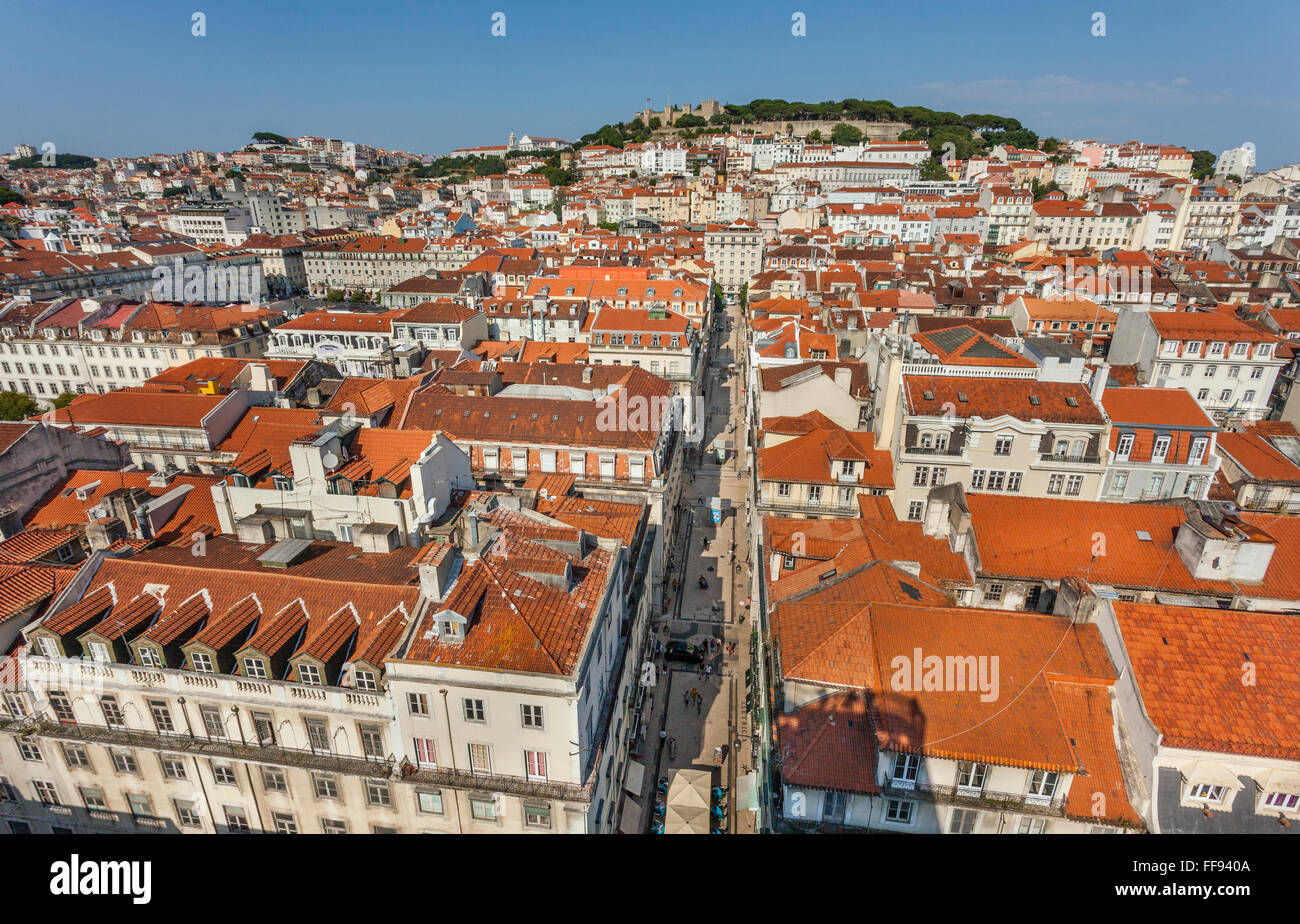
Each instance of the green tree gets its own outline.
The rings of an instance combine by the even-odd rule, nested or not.
[[[662,123],[659,117],[655,116],[650,119],[648,128],[652,131],[660,129],[662,125]]]
[[[619,226],[617,222],[607,221],[598,221],[597,226],[610,232],[617,233],[619,229]]]
[[[273,143],[287,145],[293,143],[286,137],[277,133],[262,131],[258,131],[251,136],[255,142]]]
[[[183,186],[172,186],[165,189],[163,193],[163,198],[171,198],[180,195],[184,195],[186,191]]]
[[[1044,198],[1047,194],[1054,192],[1061,192],[1060,188],[1054,180],[1044,184],[1040,183],[1036,178],[1031,183],[1031,189],[1034,201],[1039,201]]]
[[[54,409],[61,409],[70,405],[77,396],[73,393],[69,392],[65,392],[52,399],[51,404]]]
[[[4,205],[14,203],[25,204],[26,200],[21,194],[7,187],[0,186],[0,205]]]
[[[331,289],[327,291],[326,297],[326,301],[333,303],[341,303],[344,299],[344,294],[341,290],[335,289]]]
[[[932,156],[922,163],[920,173],[920,179],[930,181],[945,181],[951,179],[945,167],[937,159]]]
[[[705,126],[709,123],[702,117],[692,113],[687,113],[679,117],[674,124],[675,127],[682,128],[696,128]]]
[[[38,413],[39,407],[35,401],[25,394],[11,391],[0,391],[0,420],[13,421],[23,420]]]
[[[806,140],[811,143],[818,144],[822,143],[822,135],[819,129],[815,129],[809,133]]]
[[[1195,179],[1205,179],[1213,175],[1213,168],[1217,158],[1211,151],[1205,150],[1191,151],[1193,160],[1191,174]]]
[[[355,305],[364,304],[367,300],[365,293],[359,291],[352,295],[349,300],[351,304]]]
[[[860,143],[862,139],[862,132],[854,126],[842,122],[836,124],[832,130],[831,139],[834,144],[842,146],[851,146]]]

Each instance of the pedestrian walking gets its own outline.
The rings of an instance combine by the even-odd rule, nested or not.
[[[686,691],[684,695],[684,706],[689,705],[691,698],[691,691]]]
[[[712,665],[706,665],[705,670],[706,678],[711,677]]]
[[[662,729],[659,734],[660,735],[661,745],[663,745],[667,738],[667,734],[666,730]]]

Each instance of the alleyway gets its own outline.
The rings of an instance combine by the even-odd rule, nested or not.
[[[652,709],[645,714],[646,739],[639,758],[647,769],[640,798],[645,830],[654,830],[655,783],[674,769],[707,769],[713,771],[713,785],[726,787],[730,793],[725,820],[718,825],[727,833],[753,833],[754,812],[738,810],[736,781],[752,768],[749,725],[745,705],[745,674],[750,662],[750,625],[747,612],[750,577],[746,524],[748,479],[744,472],[744,400],[738,353],[742,343],[738,308],[734,305],[718,312],[718,327],[703,390],[708,422],[682,493],[683,525],[669,555],[667,612],[654,629],[650,650],[659,649],[655,662],[659,674]],[[705,652],[704,661],[664,660],[669,643],[686,642]],[[708,448],[717,436],[731,441],[731,448],[722,464]],[[712,523],[710,499],[723,497],[721,523]],[[698,586],[702,575],[708,588]],[[727,371],[734,361],[738,371]]]

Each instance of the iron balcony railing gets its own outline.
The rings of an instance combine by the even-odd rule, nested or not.
[[[986,789],[978,790],[972,788],[890,779],[884,787],[887,794],[894,797],[909,798],[921,798],[966,807],[995,810],[1002,809],[1011,809],[1023,814],[1038,814],[1062,817],[1065,813],[1066,795],[1059,792],[1050,797],[1019,793],[1004,793]]]

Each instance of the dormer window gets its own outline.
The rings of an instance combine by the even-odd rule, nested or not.
[[[442,620],[440,623],[440,631],[444,639],[449,640],[459,640],[463,637],[460,623],[449,620]]]
[[[309,664],[300,664],[297,668],[298,678],[301,683],[312,685],[322,685],[322,679],[320,670],[317,666]]]
[[[212,673],[216,672],[210,655],[206,653],[196,652],[190,655],[190,667],[197,672]]]
[[[152,668],[162,668],[163,665],[158,650],[152,647],[140,646],[137,650],[138,661],[142,666]]]
[[[357,670],[354,675],[354,685],[357,690],[377,691],[378,689],[376,677],[374,673],[370,671]]]
[[[268,679],[268,673],[265,661],[256,658],[246,657],[243,660],[244,675],[250,678],[261,679]]]

